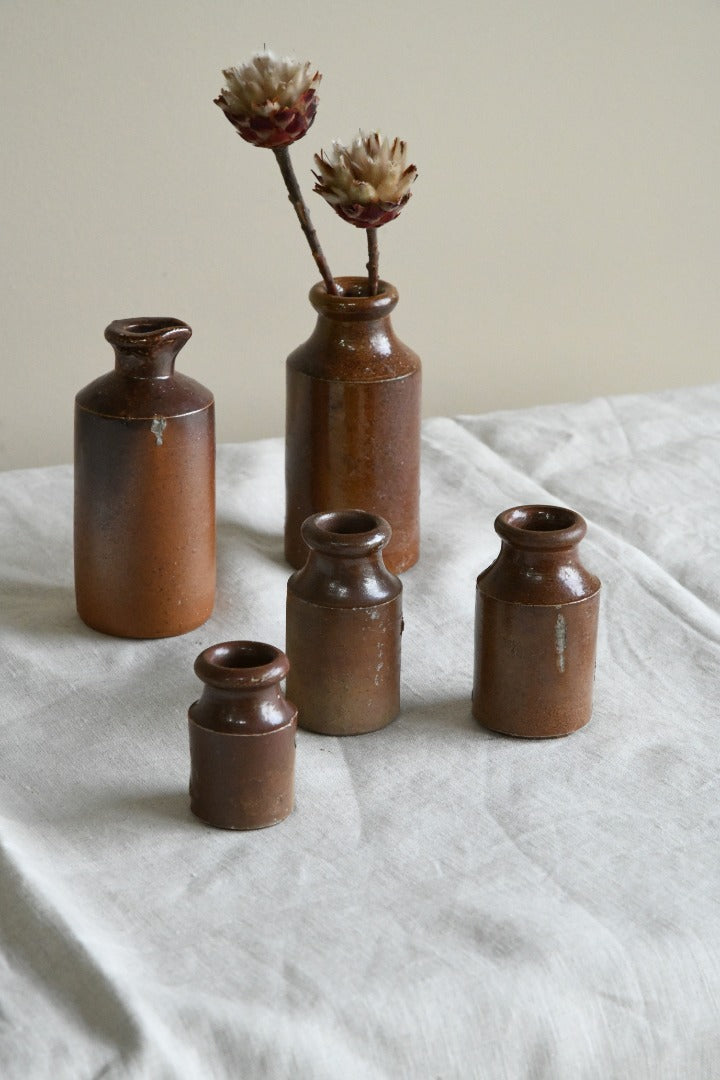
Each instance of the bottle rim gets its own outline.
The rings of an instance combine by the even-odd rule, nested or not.
[[[316,283],[309,292],[309,298],[312,305],[318,313],[326,317],[343,321],[358,321],[376,319],[389,315],[395,307],[399,299],[397,290],[393,285],[383,280],[379,281],[379,292],[372,296],[368,294],[368,278],[359,276],[347,276],[334,278],[340,290],[339,295],[329,294],[323,281]]]
[[[309,548],[326,554],[353,557],[366,556],[385,547],[390,539],[392,532],[391,526],[382,516],[356,508],[315,513],[306,519],[301,528],[302,537]]]
[[[510,508],[500,513],[495,520],[495,530],[501,538],[516,547],[535,550],[560,550],[574,547],[583,539],[587,530],[587,524],[581,515],[573,510],[563,506],[544,504],[525,504]]]
[[[204,682],[215,687],[252,690],[265,688],[277,683],[285,677],[289,669],[288,657],[279,649],[264,642],[249,640],[235,640],[213,644],[198,655],[194,666],[195,674]]]

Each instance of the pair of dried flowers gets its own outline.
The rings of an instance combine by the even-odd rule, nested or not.
[[[339,291],[321,248],[291,162],[289,152],[290,145],[305,134],[313,122],[318,104],[317,91],[322,75],[309,64],[274,56],[270,51],[255,54],[246,64],[223,71],[227,83],[215,101],[241,136],[253,145],[268,148],[274,151],[292,203],[328,292],[337,295]],[[407,164],[405,143],[397,138],[391,141],[377,133],[361,134],[348,146],[334,141],[330,155],[316,154],[315,189],[343,219],[367,232],[369,293],[374,296],[379,290],[377,228],[396,218],[412,194],[410,190],[417,175],[416,166]]]

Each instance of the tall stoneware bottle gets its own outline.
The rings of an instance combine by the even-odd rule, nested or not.
[[[94,629],[121,637],[154,638],[181,634],[202,624],[213,611],[215,585],[215,462],[214,401],[210,392],[191,378],[174,372],[176,355],[192,334],[189,326],[176,318],[146,317],[113,321],[104,333],[115,351],[115,369],[95,380],[77,395],[75,413],[75,578],[77,610],[81,618]]]
[[[569,734],[587,723],[591,715],[600,589],[600,581],[580,564],[577,547],[587,531],[584,519],[572,510],[556,506],[530,505],[509,508],[498,516],[494,526],[502,541],[499,558],[477,578],[477,594],[473,715],[486,728],[512,736],[549,737]]]
[[[384,567],[382,550],[390,537],[390,527],[383,518],[358,509],[314,514],[303,524],[302,531],[308,552],[306,564],[289,579],[287,590],[286,649],[290,664],[286,693],[297,705],[299,726],[323,734],[344,735],[361,734],[383,728],[397,716],[400,706],[400,658],[402,623],[402,583]]]
[[[389,521],[393,533],[384,555],[388,569],[398,574],[416,563],[419,553],[419,493],[421,394],[421,365],[418,356],[396,338],[389,318],[399,299],[395,287],[381,281],[379,295],[368,296],[366,278],[337,278],[342,295],[329,295],[322,283],[315,285],[308,296],[318,316],[313,335],[289,356],[287,365],[285,554],[289,563],[297,569],[304,565],[307,551],[301,537],[302,522],[313,513],[358,506]]]

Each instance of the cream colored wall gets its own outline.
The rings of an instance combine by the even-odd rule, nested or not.
[[[4,0],[0,5],[3,161],[0,184],[3,225],[0,468],[71,461],[73,393],[112,364],[102,329],[112,318],[146,314],[177,315],[192,324],[194,336],[182,355],[181,368],[216,391],[220,440],[239,441],[282,432],[285,354],[309,333],[313,320],[305,295],[317,274],[286,199],[272,155],[241,143],[212,101],[221,84],[220,70],[263,46],[311,59],[324,73],[316,125],[294,151],[295,167],[308,194],[312,153],[336,137],[347,141],[361,125],[405,137],[421,174],[401,219],[380,231],[381,272],[401,290],[395,329],[425,360],[425,414],[471,412],[715,380],[720,352],[720,5],[714,0],[467,0],[439,5],[421,0],[365,0],[364,4],[166,0]],[[313,215],[335,273],[360,273],[365,262],[364,237],[309,194]]]

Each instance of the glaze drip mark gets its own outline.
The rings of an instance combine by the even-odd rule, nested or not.
[[[151,427],[151,433],[156,437],[156,445],[160,446],[163,445],[163,435],[168,422],[165,418],[155,417],[152,422]]]
[[[560,673],[564,673],[565,669],[565,652],[567,641],[567,630],[565,616],[559,612],[557,616],[555,627],[555,649],[557,656],[557,668]]]

